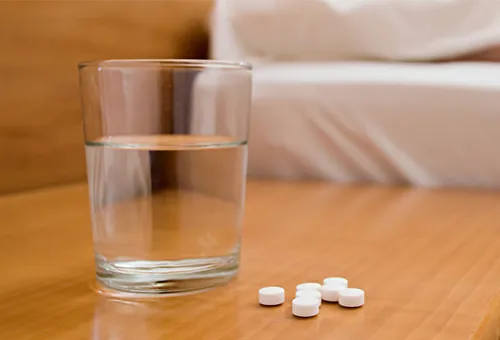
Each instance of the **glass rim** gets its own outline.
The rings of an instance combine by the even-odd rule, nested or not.
[[[180,69],[185,68],[201,68],[224,69],[253,70],[251,64],[241,61],[220,60],[202,59],[109,59],[105,60],[86,61],[78,63],[78,68],[83,69],[87,67],[130,67],[144,65],[157,65]]]

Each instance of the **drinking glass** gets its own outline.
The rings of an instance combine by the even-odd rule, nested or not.
[[[89,192],[97,279],[100,287],[110,292],[150,295],[183,293],[205,289],[225,283],[235,276],[239,267],[241,228],[244,206],[247,160],[247,146],[251,93],[251,67],[245,63],[202,60],[107,60],[80,64],[79,69]]]

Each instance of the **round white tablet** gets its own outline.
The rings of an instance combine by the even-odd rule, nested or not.
[[[332,284],[343,285],[346,289],[348,286],[348,280],[344,278],[340,277],[331,277],[323,279],[323,283],[325,285]]]
[[[261,305],[270,306],[275,306],[283,304],[285,300],[285,292],[283,288],[279,287],[272,286],[270,287],[265,287],[260,289],[259,292],[259,302]]]
[[[295,298],[292,302],[292,312],[295,316],[304,318],[316,316],[319,312],[319,306],[317,302],[317,299],[313,298],[305,297]]]
[[[320,291],[314,290],[299,290],[298,292],[297,290],[295,297],[303,297],[301,296],[307,297],[311,297],[321,299],[322,295]]]
[[[297,285],[296,288],[297,291],[304,290],[313,290],[320,291],[321,287],[321,284],[317,283],[304,283]]]
[[[339,298],[340,292],[346,289],[348,289],[344,286],[339,284],[327,284],[322,286],[321,293],[322,298],[324,301],[333,302],[338,302]]]
[[[347,288],[343,290],[342,290],[339,295],[339,304],[344,307],[354,308],[363,306],[364,305],[365,295],[363,290],[355,288]]]
[[[318,305],[322,305],[321,304],[322,295],[321,292],[314,290],[299,290],[298,292],[297,290],[295,297],[297,298],[302,297],[313,298],[318,300]]]

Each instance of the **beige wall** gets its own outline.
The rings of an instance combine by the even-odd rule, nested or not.
[[[81,180],[85,179],[85,169],[79,101],[77,63],[84,60],[115,58],[135,58],[206,57],[206,40],[204,25],[211,5],[209,0],[167,0],[163,1],[0,1],[0,193],[4,193]]]

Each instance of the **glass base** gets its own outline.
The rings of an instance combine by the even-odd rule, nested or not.
[[[171,261],[152,261],[126,260],[110,262],[99,256],[96,257],[97,279],[99,286],[98,291],[106,295],[141,297],[156,297],[160,295],[179,295],[192,293],[209,289],[227,283],[237,274],[239,265],[238,257],[234,254],[229,256]]]

